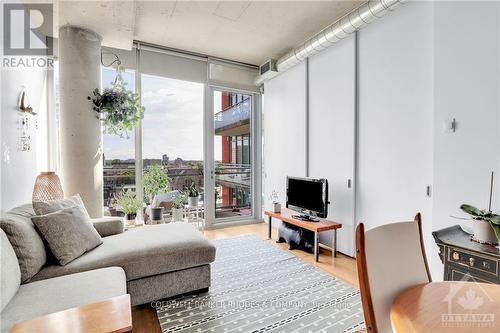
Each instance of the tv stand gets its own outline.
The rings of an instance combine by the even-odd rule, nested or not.
[[[314,232],[314,244],[313,248],[314,252],[315,260],[317,263],[319,260],[319,234],[320,232],[332,230],[334,233],[332,244],[332,257],[336,257],[337,253],[337,229],[341,228],[343,224],[332,221],[322,219],[317,222],[313,222],[305,221],[298,219],[294,218],[295,212],[287,208],[282,208],[281,212],[277,213],[270,211],[266,211],[263,213],[269,217],[268,235],[268,239],[271,239],[272,223],[272,218],[275,218],[289,224]]]

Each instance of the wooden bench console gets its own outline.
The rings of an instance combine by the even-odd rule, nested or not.
[[[319,233],[325,231],[333,230],[334,234],[333,239],[332,253],[333,257],[336,257],[337,247],[337,229],[341,228],[343,224],[328,220],[322,219],[318,222],[308,222],[293,218],[292,215],[297,215],[299,213],[283,207],[280,213],[275,213],[271,211],[265,211],[264,213],[269,217],[269,221],[268,238],[271,239],[272,222],[272,218],[280,220],[286,223],[291,224],[304,229],[314,232],[314,254],[316,263],[319,259]]]

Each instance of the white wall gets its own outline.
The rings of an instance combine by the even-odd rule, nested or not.
[[[1,177],[1,213],[17,205],[30,202],[35,179],[38,172],[37,159],[37,149],[44,148],[37,144],[37,124],[39,117],[43,126],[46,113],[46,96],[45,91],[46,71],[39,69],[34,70],[23,69],[1,70],[1,77],[1,165],[0,169]],[[31,149],[27,151],[18,151],[18,144],[20,133],[20,123],[24,116],[17,108],[19,97],[24,85],[29,103],[38,116],[28,116],[30,121]],[[44,159],[39,159],[40,163],[44,163]]]
[[[435,90],[434,105],[434,133],[435,141],[433,230],[437,230],[461,222],[449,216],[461,216],[459,206],[465,202],[483,209],[488,205],[489,182],[490,172],[495,170],[496,178],[496,195],[493,201],[493,211],[500,211],[500,162],[500,107],[499,98],[500,86],[499,82],[500,42],[500,6],[498,2],[436,2],[435,6],[434,81]],[[443,121],[456,118],[457,128],[455,134],[443,131]],[[439,262],[433,264],[441,276],[442,266]]]
[[[409,2],[359,32],[359,110],[358,129],[356,222],[365,222],[368,228],[395,221],[411,219],[417,211],[422,211],[427,252],[434,280],[442,279],[442,266],[437,255],[437,249],[431,237],[432,231],[459,223],[449,215],[460,215],[459,205],[466,202],[486,209],[488,193],[489,171],[496,170],[497,178],[493,208],[497,213],[500,209],[500,69],[500,4],[496,2],[458,2]],[[281,122],[266,122],[265,141],[271,132],[275,142],[285,130]],[[320,140],[313,132],[320,127],[319,119],[329,120],[332,114],[326,114],[315,120],[312,113],[309,139]],[[442,131],[443,121],[451,118],[458,120],[455,134]],[[311,106],[329,88],[323,86],[312,92],[310,85],[309,97]],[[271,90],[266,86],[266,99],[274,100],[273,93],[283,97],[278,86]],[[266,104],[266,117],[273,117],[274,110]],[[334,168],[332,156],[325,156],[323,160]],[[426,185],[432,185],[432,198],[426,196]],[[284,87],[285,73],[270,81],[280,80]],[[268,173],[266,183],[273,182]],[[310,157],[317,159],[313,151]]]
[[[264,110],[264,167],[264,208],[270,207],[269,197],[273,190],[279,191],[280,202],[284,203],[286,198],[286,176],[305,176],[306,168],[305,156],[306,152],[306,130],[305,126],[306,108],[306,65],[302,63],[279,76],[266,83],[265,87]]]
[[[417,211],[422,213],[423,227],[429,251],[433,251],[431,234],[432,226],[432,199],[426,196],[426,186],[432,184],[433,164],[433,27],[433,3],[424,2],[406,4],[390,15],[359,32],[359,77],[358,160],[357,221],[364,223],[367,229],[391,222],[412,220]]]
[[[328,219],[342,222],[343,226],[338,232],[338,250],[354,257],[355,247],[354,193],[355,123],[355,37],[354,35],[331,48],[309,59],[309,176],[329,179],[329,199],[331,203],[328,208]],[[325,232],[320,234],[320,243],[332,246],[332,232]],[[348,179],[351,179],[351,188],[348,187]]]

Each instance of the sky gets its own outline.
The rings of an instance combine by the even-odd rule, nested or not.
[[[143,158],[150,158],[161,159],[163,154],[167,154],[170,160],[174,160],[179,157],[185,160],[203,160],[203,121],[204,85],[200,83],[190,82],[142,74],[142,103],[145,108],[145,114],[142,123],[142,132],[143,138],[142,142]],[[121,138],[116,135],[103,135],[103,148],[106,159],[127,159],[134,158],[134,138],[133,133],[129,133],[129,138]],[[102,77],[103,87],[108,85],[115,79],[115,70],[104,68]],[[126,72],[123,76],[130,91],[135,89],[133,72]],[[221,150],[221,137],[215,137],[215,160],[220,160]],[[220,92],[214,92],[214,112],[220,111],[221,101]]]

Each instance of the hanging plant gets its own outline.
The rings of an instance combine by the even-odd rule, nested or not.
[[[145,109],[140,102],[139,95],[131,91],[126,88],[127,83],[123,79],[122,74],[125,69],[121,66],[117,66],[116,70],[117,72],[116,79],[110,88],[106,88],[101,92],[97,87],[93,92],[93,97],[88,96],[88,99],[92,101],[93,109],[97,114],[98,119],[102,121],[105,133],[110,134],[115,134],[121,137],[128,137],[128,131],[133,130],[144,116]]]

